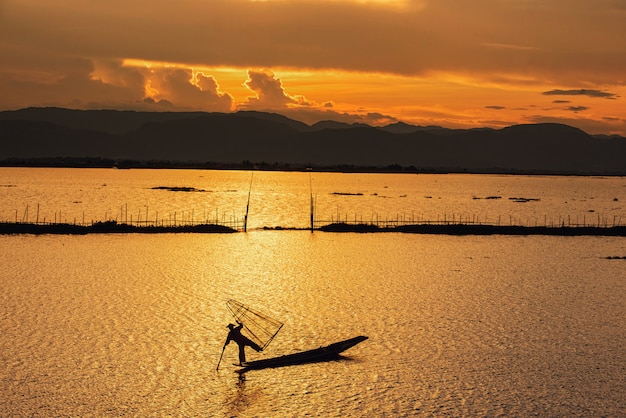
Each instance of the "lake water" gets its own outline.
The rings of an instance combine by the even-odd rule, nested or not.
[[[0,171],[0,220],[85,220],[170,219],[225,219],[243,217],[250,192],[250,231],[232,234],[139,234],[60,236],[0,235],[0,416],[329,416],[619,416],[625,414],[626,396],[626,238],[616,237],[478,236],[326,233],[301,230],[263,230],[263,226],[308,227],[312,193],[318,219],[408,218],[433,220],[450,217],[504,223],[623,223],[626,218],[626,178],[441,175],[400,175],[168,170],[4,169]],[[235,374],[236,346],[226,347],[219,371],[215,371],[231,318],[225,303],[231,297],[283,320],[285,325],[264,353],[248,352],[250,360],[312,348],[362,334],[370,339],[347,351],[342,360]],[[173,192],[160,187],[194,187],[195,192]]]

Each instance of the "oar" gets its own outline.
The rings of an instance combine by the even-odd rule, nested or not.
[[[225,350],[225,346],[224,346],[221,353],[216,369],[216,371],[219,370],[219,366],[221,362],[223,355],[223,354]]]

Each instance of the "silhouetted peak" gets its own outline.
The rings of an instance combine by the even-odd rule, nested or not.
[[[418,125],[413,125],[407,124],[403,122],[398,122],[396,123],[377,128],[380,130],[396,134],[408,134],[418,132],[426,132],[439,134],[452,132],[452,130],[448,128],[444,128],[439,126],[433,125],[422,126]]]
[[[14,111],[0,111],[0,159],[33,158],[110,158],[143,161],[196,162],[216,164],[230,164],[247,162],[315,167],[411,167],[415,170],[494,172],[567,173],[625,173],[623,158],[626,153],[626,141],[623,137],[605,136],[591,136],[579,129],[558,123],[524,124],[497,130],[489,128],[449,129],[436,126],[415,126],[401,122],[382,127],[331,121],[323,121],[310,126],[279,114],[254,111],[244,111],[232,113],[184,112],[148,112],[105,110],[74,110],[58,108],[31,108]]]
[[[311,130],[337,129],[363,128],[371,128],[371,126],[361,123],[354,123],[350,124],[350,123],[341,122],[330,120],[323,120],[311,125]]]
[[[242,118],[253,118],[270,121],[275,123],[279,123],[287,126],[298,131],[304,132],[310,130],[310,126],[302,122],[295,120],[289,118],[280,114],[275,113],[265,112],[250,110],[244,111],[239,111],[232,114]]]
[[[522,124],[509,126],[500,130],[502,132],[511,132],[529,134],[553,135],[557,134],[564,135],[573,135],[590,137],[587,133],[577,128],[568,125],[556,123],[539,123],[535,124]]]

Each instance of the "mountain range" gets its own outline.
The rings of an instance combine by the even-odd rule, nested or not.
[[[326,121],[308,125],[275,113],[244,111],[232,113],[180,112],[146,112],[103,110],[74,110],[59,108],[29,108],[0,112],[0,165],[118,165],[164,167],[173,166],[296,169],[375,171],[446,172],[609,175],[626,175],[626,138],[618,136],[592,135],[571,126],[559,124],[535,124],[515,125],[501,129],[449,129],[436,126],[414,126],[402,122],[381,127]]]

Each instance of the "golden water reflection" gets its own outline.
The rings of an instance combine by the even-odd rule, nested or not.
[[[242,225],[248,207],[248,228],[255,229],[267,227],[310,228],[311,199],[317,225],[332,221],[383,222],[387,220],[399,220],[415,222],[452,220],[469,223],[516,224],[520,225],[603,224],[626,223],[626,185],[623,178],[466,175],[388,174],[190,170],[41,169],[0,168],[3,201],[0,205],[0,221],[59,222],[77,223],[107,220],[122,222],[215,222],[228,224],[237,221]]]
[[[239,234],[134,234],[71,236],[0,236],[0,394],[0,416],[167,416],[409,416],[413,415],[514,416],[617,416],[624,405],[626,274],[621,260],[606,257],[626,255],[626,242],[620,237],[578,237],[446,236],[407,234],[339,234],[303,231],[254,229]],[[556,214],[560,210],[622,214],[623,180],[478,176],[397,176],[313,174],[312,184],[320,212],[417,211],[425,212],[506,211],[530,217],[534,211]],[[250,172],[110,171],[36,171],[35,180],[17,169],[1,180],[8,185],[2,212],[25,201],[64,206],[63,211],[113,208],[127,199],[131,207],[149,200],[149,207],[203,207],[211,199],[237,207],[246,206]],[[308,349],[358,335],[367,335],[369,339],[346,352],[347,360],[251,372],[243,379],[235,372],[237,349],[228,346],[219,371],[215,370],[231,319],[224,302],[232,298],[258,308],[286,323],[265,353],[249,353],[250,360]],[[309,188],[308,173],[255,173],[251,199],[255,226],[307,223]],[[151,188],[163,184],[197,187],[211,192],[175,193]],[[513,203],[504,197],[541,197],[539,202]],[[473,199],[498,193],[503,199]]]
[[[626,276],[618,260],[606,260],[605,255],[626,252],[622,238],[504,237],[460,237],[390,234],[324,234],[305,231],[258,231],[232,235],[119,235],[0,237],[2,270],[0,325],[3,334],[0,349],[3,354],[0,415],[113,415],[260,416],[324,415],[329,416],[399,415],[448,413],[466,415],[575,415],[583,411],[592,415],[614,415],[619,411],[624,385],[624,304]],[[249,372],[242,381],[235,372],[237,349],[228,346],[219,371],[215,371],[230,320],[224,301],[234,297],[281,319],[286,324],[265,353],[248,353],[251,359],[308,349],[361,334],[371,338],[346,352],[347,360]]]

